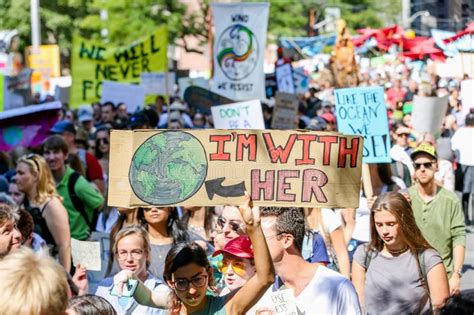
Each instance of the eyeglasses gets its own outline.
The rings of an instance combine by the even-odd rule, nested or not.
[[[103,144],[109,144],[109,140],[106,138],[97,138],[96,140],[100,145],[101,141]]]
[[[207,280],[208,276],[206,275],[198,275],[190,280],[186,279],[179,279],[173,282],[174,285],[177,291],[186,291],[189,289],[189,285],[192,284],[194,287],[199,288],[204,286],[207,285]]]
[[[270,236],[265,236],[265,238],[266,240],[270,240],[283,234],[287,234],[285,232],[281,232]]]
[[[414,163],[414,166],[416,170],[419,170],[421,167],[422,166],[426,169],[431,169],[434,163],[435,163],[433,160],[432,162],[418,163]]]
[[[121,260],[125,260],[128,258],[129,254],[131,255],[132,259],[137,260],[141,259],[143,257],[144,251],[140,249],[136,249],[129,252],[125,251],[119,251],[117,254],[119,259]]]
[[[219,271],[223,274],[227,273],[229,267],[230,265],[232,269],[238,276],[243,277],[246,273],[245,269],[245,265],[243,262],[230,259],[223,259],[222,261],[218,262],[217,267]]]
[[[32,160],[36,167],[37,171],[41,170],[40,169],[39,165],[35,158],[38,155],[36,154],[31,153],[26,156],[26,159],[31,160]]]
[[[238,232],[241,231],[241,223],[240,223],[237,221],[231,220],[227,221],[224,217],[220,216],[217,220],[217,224],[222,230],[225,226],[227,222],[228,223],[230,227],[234,232]]]

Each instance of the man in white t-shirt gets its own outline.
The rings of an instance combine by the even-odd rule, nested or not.
[[[277,275],[283,284],[281,288],[292,289],[299,314],[360,314],[360,308],[356,292],[351,282],[340,274],[319,264],[314,264],[304,261],[301,252],[305,230],[304,214],[301,208],[261,208],[261,224],[274,265]],[[266,305],[258,304],[258,309],[263,309]],[[262,302],[268,300],[264,297]],[[266,295],[271,294],[271,289]]]

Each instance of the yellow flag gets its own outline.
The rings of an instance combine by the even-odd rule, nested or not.
[[[127,46],[114,47],[98,41],[93,41],[85,39],[79,36],[73,37],[72,64],[72,78],[73,78],[70,103],[72,108],[76,108],[83,104],[90,104],[94,102],[100,101],[102,81],[114,81],[132,83],[140,83],[140,76],[142,72],[158,72],[167,71],[167,55],[168,35],[166,26],[162,26],[152,35],[138,40]]]

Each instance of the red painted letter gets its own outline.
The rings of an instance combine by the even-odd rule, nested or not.
[[[351,142],[351,147],[347,149],[347,138],[341,137],[341,140],[339,146],[338,167],[339,168],[345,168],[346,166],[346,155],[350,155],[351,157],[350,167],[354,168],[357,167],[357,159],[359,144],[359,138],[353,138]]]
[[[290,189],[291,185],[290,184],[286,182],[286,178],[298,178],[299,176],[299,170],[279,170],[278,173],[277,195],[277,201],[286,201],[293,202],[297,199],[295,194],[289,194],[285,192]]]
[[[237,135],[237,154],[236,161],[243,161],[243,154],[244,148],[247,148],[248,155],[247,160],[250,161],[256,161],[257,145],[257,139],[256,134],[251,134],[247,136],[244,134],[241,134]]]
[[[333,143],[337,143],[338,141],[338,137],[336,136],[319,136],[318,141],[320,143],[324,143],[323,156],[323,165],[326,165],[324,166],[330,165],[331,155],[331,147]]]
[[[265,172],[265,180],[260,182],[260,170],[254,168],[251,172],[251,196],[252,200],[256,200],[256,201],[260,200],[260,193],[262,189],[264,193],[263,200],[274,200],[274,185],[275,179],[274,181],[275,170],[269,170]]]
[[[315,159],[313,158],[309,158],[310,149],[310,145],[312,141],[315,141],[317,137],[316,135],[304,134],[299,134],[297,139],[303,141],[302,158],[303,159],[296,159],[296,165],[314,165],[315,163]]]
[[[322,203],[327,202],[327,198],[321,188],[327,184],[328,180],[327,175],[323,172],[317,169],[306,169],[303,173],[303,180],[302,197],[301,202],[311,202],[314,193],[317,202]]]
[[[224,152],[225,146],[225,142],[227,142],[231,140],[231,135],[210,135],[209,141],[212,142],[218,142],[217,151],[216,153],[211,153],[210,156],[210,160],[213,161],[219,161],[217,160],[224,161],[230,161],[230,153],[226,152]]]
[[[284,149],[280,146],[275,148],[272,137],[270,133],[264,133],[263,135],[268,152],[272,163],[277,163],[279,159],[281,164],[286,164],[296,139],[297,135],[292,133],[289,137]]]

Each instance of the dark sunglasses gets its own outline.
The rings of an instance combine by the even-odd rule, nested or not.
[[[217,225],[222,229],[223,229],[227,222],[228,222],[231,229],[235,232],[237,232],[241,230],[241,226],[240,224],[236,222],[231,220],[227,221],[224,217],[220,216],[217,220]]]
[[[427,162],[425,163],[414,163],[414,166],[416,170],[420,169],[422,165],[425,169],[431,169],[434,163],[435,162]]]
[[[103,142],[101,143],[105,144],[109,144],[109,140],[106,138],[98,138],[95,140],[99,143]]]

